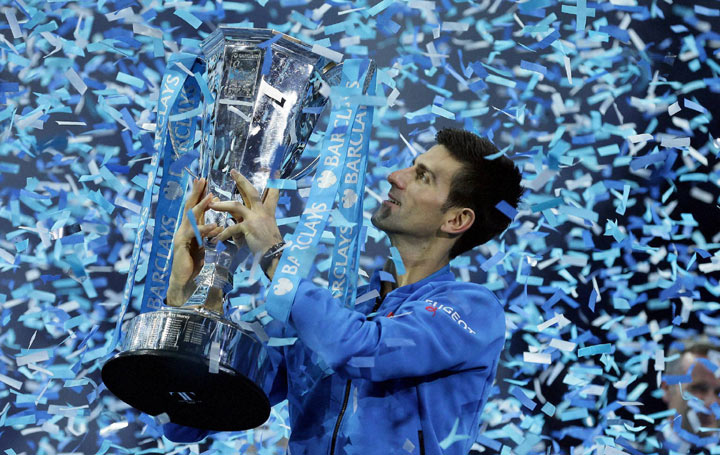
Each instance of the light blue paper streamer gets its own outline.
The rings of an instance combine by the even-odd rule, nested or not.
[[[320,161],[305,210],[287,248],[282,256],[274,274],[267,297],[266,308],[269,315],[284,322],[288,321],[293,300],[301,279],[307,275],[316,253],[315,248],[321,237],[330,214],[340,181],[341,171],[344,167],[352,129],[358,109],[358,105],[352,105],[344,99],[333,104],[328,130],[324,137]],[[360,71],[361,60],[349,60],[343,63],[342,79],[340,85],[346,94],[348,89],[355,88],[357,94],[361,94],[362,78]]]
[[[166,137],[163,158],[163,174],[157,206],[154,214],[155,226],[141,306],[141,312],[145,312],[163,307],[169,281],[173,236],[180,222],[183,203],[183,194],[188,182],[188,174],[182,169],[198,156],[194,149],[194,141],[197,119],[195,115],[182,118],[183,113],[188,114],[199,110],[201,93],[195,79],[187,77],[183,84],[179,95],[174,106],[172,106],[166,127],[160,134]],[[192,226],[199,237],[196,224]],[[180,112],[173,116],[172,112]]]
[[[142,242],[149,218],[153,191],[153,187],[159,164],[160,151],[164,149],[166,138],[162,133],[167,127],[168,116],[171,108],[175,103],[187,76],[184,72],[171,68],[164,75],[161,86],[161,92],[158,99],[155,145],[149,169],[147,184],[143,197],[142,206],[137,233],[135,238],[128,276],[123,293],[123,298],[120,313],[111,340],[103,351],[103,355],[109,355],[117,344],[120,338],[122,323],[131,299],[142,246]]]
[[[368,158],[368,154],[373,118],[373,108],[366,106],[360,106],[356,115],[351,132],[347,156],[343,174],[338,194],[338,209],[340,213],[351,225],[339,226],[335,229],[336,243],[333,253],[329,277],[331,293],[349,307],[354,307],[359,262],[362,227],[363,196],[365,192],[365,181]],[[369,95],[373,94],[377,78],[373,77],[369,87]]]

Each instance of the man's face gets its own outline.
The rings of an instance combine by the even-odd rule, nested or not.
[[[391,187],[388,196],[372,216],[373,225],[391,235],[405,235],[421,239],[434,237],[447,216],[441,209],[448,196],[452,179],[457,171],[461,169],[461,163],[451,156],[444,145],[435,145],[425,153],[417,157],[412,166],[391,173],[388,177]]]
[[[720,422],[715,418],[711,408],[712,403],[720,403],[720,378],[715,377],[712,371],[698,360],[705,357],[695,355],[691,353],[684,353],[682,359],[683,375],[688,370],[690,366],[694,365],[691,377],[691,382],[682,384],[682,390],[689,399],[685,400],[681,394],[680,385],[665,386],[665,394],[663,398],[670,408],[674,408],[683,418],[682,426],[686,431],[694,432],[688,417],[688,413],[693,409],[688,405],[688,401],[697,399],[708,409],[709,415],[699,411],[695,411],[701,427],[720,428]]]

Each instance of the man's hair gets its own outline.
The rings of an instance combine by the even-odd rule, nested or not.
[[[496,208],[496,204],[503,200],[516,209],[524,190],[520,183],[522,178],[520,171],[509,158],[502,156],[492,159],[487,159],[488,156],[498,154],[499,150],[488,140],[464,130],[445,128],[436,133],[436,142],[446,148],[453,157],[462,164],[462,168],[453,176],[448,197],[442,208],[443,212],[455,207],[468,207],[474,211],[475,219],[471,227],[458,238],[450,251],[450,259],[484,243],[505,230],[511,221],[505,214]]]
[[[712,343],[707,335],[701,335],[694,339],[686,339],[679,342],[679,346],[674,346],[668,354],[668,358],[678,353],[679,356],[665,365],[665,373],[671,375],[682,375],[686,373],[685,368],[682,362],[684,354],[689,353],[699,357],[707,357],[710,351],[720,351],[720,347]]]

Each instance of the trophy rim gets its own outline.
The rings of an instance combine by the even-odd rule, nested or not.
[[[226,325],[251,337],[254,341],[259,343],[260,341],[255,338],[256,334],[250,330],[244,328],[226,317],[222,314],[200,307],[182,306],[178,307],[167,306],[160,309],[139,314],[127,322],[132,321],[139,317],[146,315],[157,313],[166,313],[170,315],[185,314],[192,316],[198,316],[211,319],[217,323]]]
[[[200,44],[200,48],[204,56],[212,55],[226,38],[237,39],[238,44],[244,42],[248,45],[256,45],[272,38],[278,34],[282,38],[272,43],[272,48],[278,48],[298,54],[311,61],[325,60],[326,58],[312,50],[312,45],[297,38],[271,28],[255,28],[243,27],[231,24],[221,24],[218,28],[204,39]],[[244,34],[249,36],[241,36]]]

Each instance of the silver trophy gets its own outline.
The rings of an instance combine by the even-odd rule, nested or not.
[[[171,422],[203,429],[230,431],[254,428],[265,422],[271,412],[266,394],[273,379],[267,351],[254,333],[225,318],[207,302],[213,288],[227,291],[232,288],[231,265],[238,249],[231,243],[216,246],[205,242],[205,266],[196,279],[197,289],[184,306],[140,314],[126,324],[121,350],[103,366],[102,377],[108,389],[125,402],[150,415],[166,414]],[[341,67],[312,50],[311,46],[272,30],[221,27],[202,43],[208,85],[215,102],[204,102],[201,127],[200,174],[208,180],[207,189],[222,200],[243,200],[229,171],[234,168],[248,178],[260,194],[264,195],[270,178],[299,178],[312,167],[296,172],[297,163],[329,97],[329,85],[337,85],[341,78]],[[204,222],[227,226],[230,221],[226,213],[209,210]],[[372,67],[365,80],[365,89],[371,80]]]

